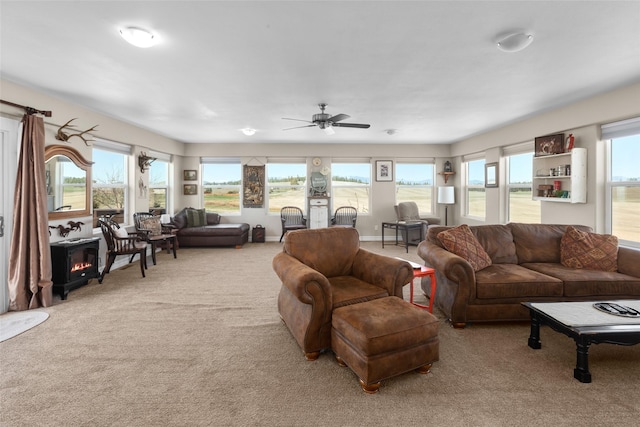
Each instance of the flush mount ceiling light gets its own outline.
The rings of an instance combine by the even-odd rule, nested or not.
[[[251,136],[255,134],[256,133],[256,129],[250,128],[242,128],[244,129],[240,129],[240,130],[243,134],[247,136]]]
[[[128,42],[133,45],[137,47],[143,48],[147,48],[152,46],[156,43],[156,39],[154,35],[149,31],[141,28],[133,27],[127,27],[119,30],[122,37]]]
[[[387,129],[383,131],[389,135],[394,135],[399,131],[396,129]]]
[[[497,47],[502,51],[511,53],[520,51],[524,49],[532,43],[533,39],[533,35],[520,32],[518,33],[514,33],[507,35],[500,39],[497,43]]]

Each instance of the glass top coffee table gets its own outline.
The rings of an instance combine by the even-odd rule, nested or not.
[[[531,322],[531,330],[528,342],[529,347],[536,349],[541,349],[540,334],[540,326],[545,325],[574,339],[576,343],[577,360],[574,372],[574,378],[584,383],[591,383],[591,377],[588,364],[588,353],[590,344],[606,343],[629,346],[640,343],[640,317],[635,317],[630,314],[626,317],[623,313],[612,314],[596,309],[593,304],[601,301],[591,301],[591,302],[521,303],[530,310]],[[640,311],[640,300],[621,300],[611,301],[607,300],[602,302],[612,303]]]

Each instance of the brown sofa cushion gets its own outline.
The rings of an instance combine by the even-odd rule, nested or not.
[[[561,240],[561,264],[571,268],[606,271],[612,272],[617,271],[618,238],[612,235],[598,234],[578,230],[572,226],[568,226]]]
[[[485,225],[470,227],[470,229],[482,247],[489,256],[493,264],[505,263],[508,264],[515,264],[518,262],[513,236],[509,227],[505,225],[495,224]]]
[[[194,209],[190,208],[186,210],[187,222],[187,227],[198,227],[202,226],[207,225],[206,214],[205,209]]]
[[[514,223],[509,223],[508,226],[511,230],[514,240],[518,262],[519,264],[528,263],[542,263],[546,262],[555,263],[560,263],[560,242],[566,230],[567,225],[538,224]],[[592,231],[591,227],[583,226],[574,226],[578,229],[584,231]]]
[[[296,230],[288,232],[283,249],[287,253],[328,278],[339,276],[348,276],[352,274],[352,269],[355,258],[360,248],[359,235],[355,228],[341,228],[325,228],[309,230]],[[328,252],[326,248],[340,248],[340,256],[332,251]]]
[[[468,225],[464,224],[459,226],[439,233],[437,237],[445,248],[468,261],[474,270],[477,271],[484,269],[492,264],[491,259],[471,231]]]

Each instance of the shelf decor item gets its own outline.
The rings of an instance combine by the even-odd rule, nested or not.
[[[545,156],[564,153],[564,145],[565,143],[564,134],[556,134],[554,135],[544,136],[535,138],[535,157]]]

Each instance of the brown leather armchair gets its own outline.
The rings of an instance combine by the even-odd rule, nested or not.
[[[373,253],[364,249],[360,248],[358,231],[354,228],[337,227],[291,231],[287,233],[282,251],[275,256],[272,263],[273,269],[282,281],[282,285],[278,299],[278,309],[281,317],[302,349],[307,360],[316,360],[322,350],[331,348],[331,322],[333,309],[389,296],[397,296],[402,298],[402,288],[413,279],[413,271],[409,263],[398,259]]]

